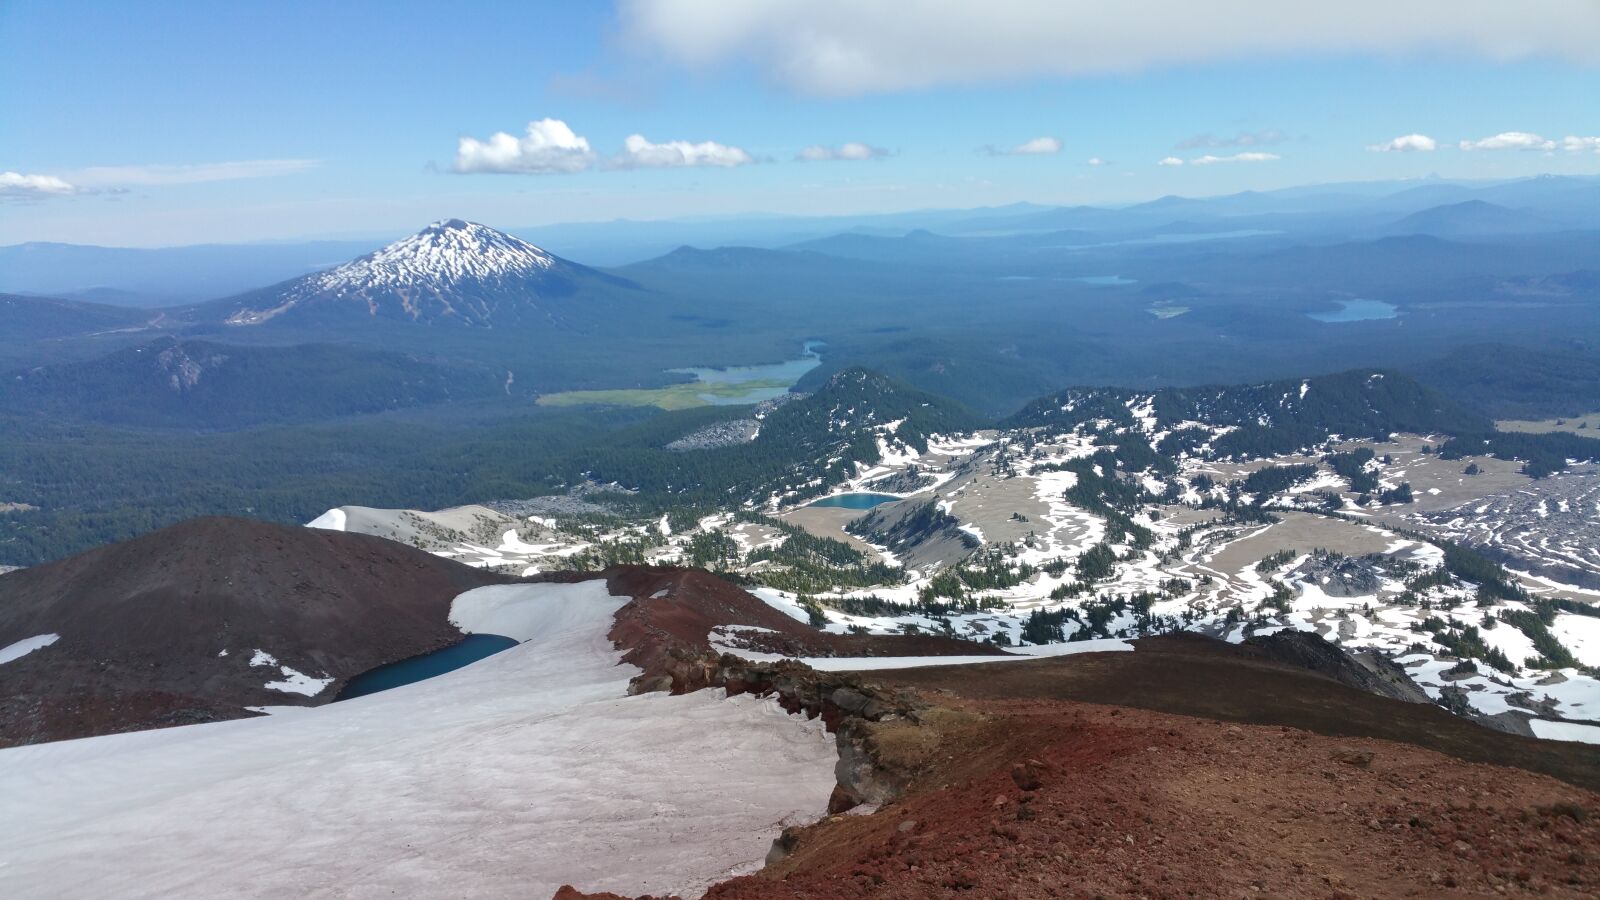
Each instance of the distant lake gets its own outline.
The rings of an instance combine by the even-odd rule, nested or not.
[[[375,668],[352,678],[335,698],[340,701],[379,692],[434,677],[457,669],[517,645],[517,641],[511,638],[493,634],[468,634],[458,643],[435,651]]]
[[[1136,280],[1117,275],[1098,275],[1094,276],[1088,276],[1074,277],[1069,280],[1085,284],[1101,286],[1117,286],[1135,284]]]
[[[709,393],[699,395],[702,400],[711,405],[742,405],[775,398],[784,394],[806,373],[820,365],[820,357],[816,350],[825,345],[820,341],[808,341],[803,344],[801,355],[794,359],[769,364],[727,367],[694,367],[668,369],[669,373],[693,376],[697,383],[712,385],[750,385],[749,391]]]
[[[1322,322],[1335,323],[1396,318],[1400,312],[1395,305],[1382,301],[1366,299],[1337,300],[1341,308],[1335,311],[1316,313],[1308,313],[1309,317]]]
[[[825,498],[812,502],[809,506],[820,508],[840,508],[854,510],[866,510],[887,503],[902,499],[897,496],[873,493],[846,493]]]

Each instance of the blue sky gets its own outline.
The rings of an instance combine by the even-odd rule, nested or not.
[[[1337,181],[1425,177],[1482,178],[1600,171],[1600,4],[1557,0],[1463,6],[1442,0],[1351,0],[1335,16],[1290,10],[1263,21],[1254,3],[1218,0],[1203,19],[1177,0],[1133,0],[1113,5],[1064,0],[992,0],[980,5],[929,0],[915,17],[879,0],[623,0],[619,3],[485,3],[454,10],[437,3],[134,3],[9,0],[0,7],[0,243],[40,240],[136,245],[399,234],[441,217],[462,216],[509,228],[558,222],[770,212],[808,215],[994,204],[1119,202]],[[559,121],[582,145],[539,147],[521,143],[531,122]],[[1405,135],[1425,135],[1435,149],[1370,150]],[[797,161],[807,147],[823,157],[851,143],[860,159]],[[503,131],[501,153],[460,148],[464,136],[486,146]],[[631,134],[648,144],[625,153]]]

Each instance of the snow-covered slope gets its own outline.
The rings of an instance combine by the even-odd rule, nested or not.
[[[561,259],[528,242],[481,224],[452,219],[433,223],[422,231],[343,265],[225,301],[227,325],[255,326],[283,317],[302,318],[313,313],[359,315],[425,322],[446,321],[483,326],[509,319],[560,319],[557,311],[542,307],[542,301],[572,294],[585,282],[616,284],[619,280]]]
[[[602,580],[569,585],[517,585],[464,593],[452,607],[452,619],[472,629],[491,621],[529,641],[434,679],[327,706],[254,719],[61,742],[0,751],[0,866],[7,896],[232,897],[343,896],[549,897],[563,882],[622,893],[694,896],[727,874],[757,869],[781,825],[821,815],[833,786],[836,752],[820,721],[788,716],[772,701],[716,693],[624,695],[635,667],[623,664],[606,635],[626,598],[610,597]]]

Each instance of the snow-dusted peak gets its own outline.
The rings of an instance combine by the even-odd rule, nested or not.
[[[416,234],[329,271],[311,277],[316,290],[338,294],[343,291],[422,286],[441,288],[464,283],[533,275],[553,267],[555,258],[535,245],[489,227],[459,219],[449,219],[433,223]]]

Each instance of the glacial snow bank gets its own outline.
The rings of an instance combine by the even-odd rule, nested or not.
[[[780,825],[820,816],[835,782],[836,750],[820,722],[786,715],[771,701],[716,693],[624,695],[635,666],[622,665],[606,634],[625,598],[611,597],[603,581],[497,587],[494,606],[503,617],[515,613],[527,642],[456,671],[397,689],[285,715],[0,750],[0,861],[10,897],[80,896],[247,897],[308,896],[549,896],[562,883],[615,892],[696,895],[719,879],[758,867]]]

